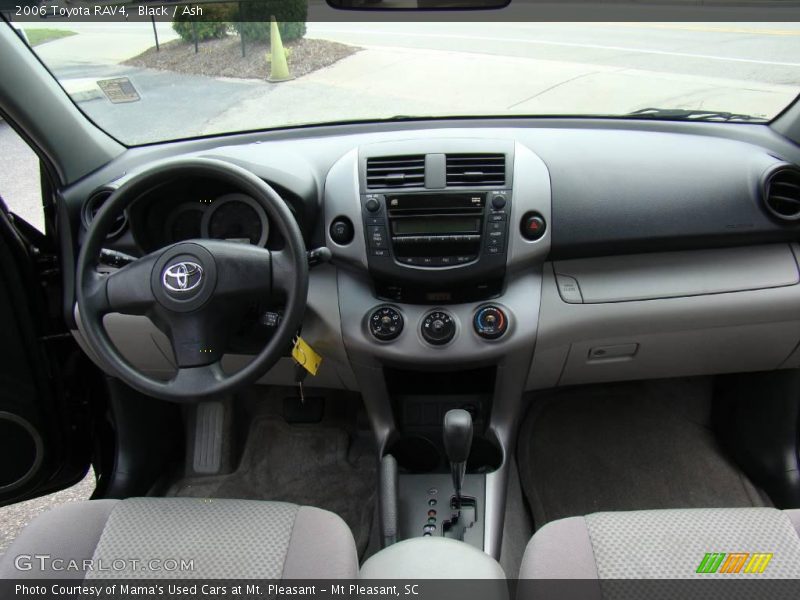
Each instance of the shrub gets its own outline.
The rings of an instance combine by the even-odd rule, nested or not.
[[[278,22],[281,38],[283,42],[304,37],[306,30],[307,6],[307,0],[250,0],[241,3],[241,10],[237,9],[232,19],[235,30],[248,41],[261,41],[270,42],[270,25],[271,17],[274,16]]]
[[[230,3],[221,4],[203,4],[203,20],[194,23],[198,41],[203,41],[222,38],[226,36],[229,30],[231,20],[237,9],[237,5]],[[190,43],[194,41],[192,21],[192,17],[177,14],[173,22],[172,27],[183,40]]]

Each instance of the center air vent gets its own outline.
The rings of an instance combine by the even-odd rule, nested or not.
[[[800,219],[800,169],[790,166],[778,168],[767,176],[764,186],[764,200],[766,207],[773,215],[782,220],[793,221]]]
[[[425,176],[425,155],[378,157],[367,159],[366,179],[368,188],[388,188],[423,187]]]
[[[496,186],[505,186],[505,154],[447,154],[446,159],[446,186],[451,187],[465,187],[489,185]]]
[[[84,205],[82,215],[85,228],[88,229],[91,223],[105,202],[112,195],[112,190],[104,189],[95,192],[88,198]],[[118,213],[110,230],[106,237],[110,239],[119,236],[125,228],[127,224],[127,219],[124,213]]]

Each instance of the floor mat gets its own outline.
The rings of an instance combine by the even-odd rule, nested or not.
[[[377,472],[370,444],[351,444],[349,435],[343,429],[323,426],[292,426],[273,417],[259,417],[252,425],[239,469],[231,475],[185,479],[173,485],[170,495],[182,496],[274,500],[283,501],[325,509],[340,515],[352,530],[360,557],[368,545],[374,509],[377,486]]]
[[[581,387],[557,391],[533,405],[520,429],[518,456],[521,482],[537,528],[552,520],[600,511],[672,508],[762,506],[768,502],[736,466],[724,455],[708,426],[711,396],[710,380],[670,380]]]

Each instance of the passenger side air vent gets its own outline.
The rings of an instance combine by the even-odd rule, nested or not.
[[[103,189],[95,192],[88,198],[83,207],[82,218],[84,226],[87,230],[94,218],[101,208],[104,203],[112,194],[112,190],[107,189]],[[124,230],[127,224],[127,217],[123,212],[116,216],[114,223],[106,237],[110,239],[119,236]]]
[[[423,187],[425,179],[425,155],[420,155],[408,156],[377,157],[367,159],[366,178],[368,188],[388,188]]]
[[[505,185],[505,154],[447,154],[446,159],[446,186],[451,187],[466,187],[487,185],[500,186]]]
[[[772,171],[766,178],[764,185],[764,203],[769,212],[781,220],[794,221],[800,219],[800,169],[790,166],[784,166]]]

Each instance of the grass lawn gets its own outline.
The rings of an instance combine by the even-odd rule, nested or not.
[[[24,29],[25,33],[31,46],[36,46],[58,39],[75,35],[77,34],[72,31],[60,29]]]

